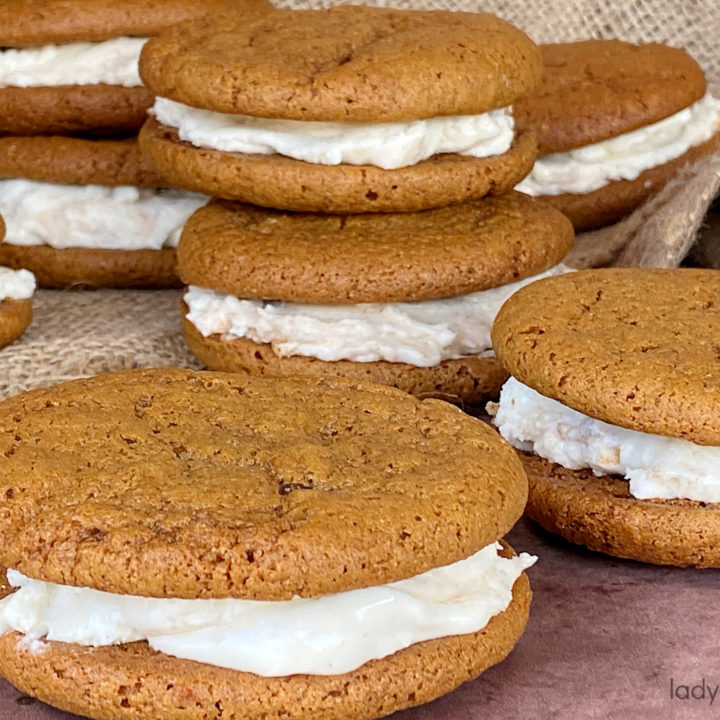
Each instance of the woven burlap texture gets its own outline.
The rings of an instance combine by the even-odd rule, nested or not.
[[[71,378],[125,368],[159,366],[198,366],[185,347],[180,326],[178,291],[39,291],[34,298],[35,320],[23,338],[0,352],[0,396],[8,396],[33,387],[43,386]],[[494,12],[526,30],[537,42],[566,41],[592,37],[615,37],[636,42],[662,41],[687,48],[704,68],[716,93],[720,90],[720,2],[716,0],[502,0],[395,0],[391,2],[377,1],[372,4],[411,8],[441,9]],[[671,185],[628,219],[611,228],[581,235],[572,259],[575,265],[626,264],[673,267],[684,257],[720,183],[720,155],[687,170]],[[339,3],[287,0],[276,3],[282,7],[324,7]]]

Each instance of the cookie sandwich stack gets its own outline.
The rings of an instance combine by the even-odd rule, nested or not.
[[[683,566],[720,567],[720,307],[720,273],[712,270],[645,270],[632,268],[580,272],[541,281],[516,293],[500,311],[493,329],[493,343],[498,356],[513,376],[503,388],[498,406],[492,409],[501,434],[521,451],[531,484],[527,514],[548,530],[597,551],[647,562]]]
[[[0,673],[19,689],[70,712],[103,719],[228,717],[375,718],[441,696],[505,657],[524,630],[531,598],[525,570],[535,560],[498,541],[522,513],[528,484],[516,454],[491,428],[444,402],[418,400],[398,390],[365,383],[265,379],[237,374],[152,370],[111,374],[27,393],[0,403],[0,492],[5,500],[0,522],[0,559],[13,591],[0,602]]]
[[[577,230],[584,230],[612,223],[631,212],[660,189],[683,167],[720,148],[720,102],[709,94],[702,69],[684,50],[659,44],[636,45],[616,40],[593,40],[542,46],[545,73],[538,88],[516,105],[516,119],[521,128],[534,130],[538,137],[540,155],[530,175],[521,182],[517,189],[530,195],[543,197],[568,216]]]
[[[176,284],[173,249],[185,219],[208,199],[182,191],[165,189],[168,185],[141,156],[134,137],[154,97],[143,87],[138,72],[138,57],[147,37],[179,21],[238,6],[225,0],[160,0],[77,0],[70,4],[53,0],[9,0],[0,7],[1,44],[0,63],[0,210],[5,218],[8,233],[0,247],[0,264],[33,269],[41,285],[60,288],[77,283],[99,286],[164,286]],[[250,10],[265,6],[263,0],[243,0]]]
[[[14,270],[0,266],[0,348],[4,347],[12,342],[22,335],[29,325],[32,319],[32,309],[31,298],[34,292],[36,283],[33,274],[26,270]],[[0,241],[5,231],[5,226],[2,217],[0,217]]]
[[[572,228],[557,211],[510,191],[532,166],[536,146],[531,132],[515,133],[511,104],[538,82],[539,51],[522,32],[487,14],[406,11],[361,7],[339,7],[324,11],[278,11],[260,21],[206,19],[181,25],[147,43],[140,60],[143,79],[158,97],[139,139],[143,148],[171,183],[223,199],[196,213],[186,227],[178,249],[178,273],[190,287],[185,296],[186,330],[191,348],[211,368],[273,375],[348,376],[391,384],[417,394],[443,394],[470,403],[495,395],[505,375],[490,351],[489,328],[496,311],[519,283],[555,269],[572,245]]]

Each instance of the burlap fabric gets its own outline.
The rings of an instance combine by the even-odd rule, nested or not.
[[[179,321],[179,293],[171,291],[151,292],[127,291],[67,292],[40,291],[36,294],[34,323],[22,339],[0,353],[0,397],[79,376],[128,367],[186,365],[195,363],[183,344]],[[637,42],[659,41],[685,47],[701,62],[716,93],[720,91],[720,4],[719,0],[474,0],[375,0],[375,4],[411,8],[466,10],[486,10],[502,16],[526,30],[537,42],[563,41],[594,37],[614,37]],[[720,155],[691,168],[633,216],[611,228],[581,235],[572,259],[575,266],[619,264],[672,267],[678,265],[693,244],[708,207],[720,184]],[[296,8],[329,6],[336,3],[322,1],[280,0],[279,6]]]

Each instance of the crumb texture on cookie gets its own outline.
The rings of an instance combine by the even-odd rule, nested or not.
[[[504,367],[524,384],[591,417],[634,430],[682,438],[704,445],[720,445],[720,274],[712,270],[615,268],[599,270],[587,270],[539,281],[520,290],[501,308],[492,331],[493,347]]]
[[[273,6],[266,0],[4,0],[0,5],[0,25],[3,29],[3,47],[23,47],[48,44],[61,44],[83,41],[100,41],[121,36],[143,36],[154,35],[173,24],[200,17],[213,12],[237,12],[241,14],[255,10],[270,10]]]
[[[143,50],[140,67],[144,82],[155,94],[193,106],[224,113],[299,120],[381,122],[418,119],[444,115],[469,115],[507,106],[538,83],[540,71],[540,52],[524,33],[493,15],[455,12],[398,10],[347,5],[326,10],[279,11],[249,19],[240,13],[183,24],[150,41]]]
[[[710,504],[684,499],[662,500],[638,499],[629,494],[627,481],[615,476],[595,476],[591,470],[570,470],[532,454],[522,453],[522,460],[528,474],[530,488],[527,515],[548,531],[560,535],[569,541],[609,555],[662,565],[705,567],[720,567],[720,504]]]
[[[544,68],[543,80],[531,93],[517,102],[514,109],[518,128],[534,130],[538,136],[540,154],[562,152],[611,138],[664,119],[701,99],[706,91],[706,81],[702,70],[695,60],[682,49],[655,43],[636,45],[618,40],[589,40],[581,42],[541,45]]]
[[[512,283],[544,271],[560,262],[573,246],[573,231],[567,219],[553,208],[518,193],[510,194],[418,213],[375,215],[330,215],[311,213],[297,214],[227,202],[216,202],[194,214],[186,225],[178,249],[178,268],[184,282],[240,297],[320,304],[336,304],[425,300],[467,294]]]
[[[526,478],[514,451],[491,428],[438,400],[420,401],[395,389],[358,382],[323,379],[311,381],[254,378],[246,375],[164,369],[119,372],[22,394],[0,404],[0,531],[6,540],[0,550],[0,563],[32,577],[62,584],[157,597],[235,597],[277,599],[324,594],[401,579],[464,558],[502,536],[520,516],[526,500]]]

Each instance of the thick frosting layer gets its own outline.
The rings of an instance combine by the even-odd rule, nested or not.
[[[7,49],[0,53],[0,87],[28,87],[107,84],[128,87],[137,87],[142,85],[138,69],[138,63],[141,50],[147,38],[120,37],[97,43],[82,42],[22,49]]]
[[[283,676],[301,673],[328,675],[347,673],[373,659],[382,658],[423,640],[478,631],[495,615],[505,610],[511,602],[513,585],[524,569],[535,563],[535,558],[526,554],[507,559],[496,554],[501,545],[494,543],[465,560],[395,583],[314,598],[272,602],[235,599],[206,600],[161,599],[119,595],[31,580],[10,569],[7,580],[20,589],[0,602],[0,634],[13,630],[23,633],[28,641],[47,640],[98,646],[145,640],[156,650],[174,656],[265,676]]]
[[[375,165],[387,170],[412,165],[439,153],[458,153],[479,158],[505,153],[511,146],[514,134],[514,120],[509,107],[474,116],[447,116],[409,122],[397,122],[376,124],[343,122],[309,122],[223,114],[190,107],[159,96],[151,111],[161,124],[176,128],[180,139],[196,146],[231,152],[258,154],[278,154],[317,164]]]
[[[680,157],[692,147],[707,141],[720,129],[720,102],[707,93],[700,101],[661,121],[616,137],[567,152],[550,154],[538,158],[531,173],[516,186],[517,190],[533,196],[589,193],[617,180],[634,180],[645,171]]]
[[[520,450],[531,451],[544,458],[570,469],[591,468],[596,475],[619,474],[629,480],[629,492],[638,499],[662,499],[685,498],[708,503],[720,503],[720,447],[702,446],[683,439],[649,434],[616,426],[591,418],[539,393],[511,377],[502,389],[499,403],[489,405],[488,410],[495,415],[494,422],[503,437]]]
[[[19,300],[28,299],[32,296],[36,286],[36,281],[34,275],[30,271],[22,269],[18,270],[13,270],[6,267],[0,267],[0,301],[7,299]]]
[[[189,308],[187,317],[204,337],[219,333],[227,339],[243,337],[259,343],[270,343],[277,356],[305,355],[326,361],[349,360],[357,362],[389,361],[405,363],[421,367],[432,367],[447,359],[483,354],[491,349],[490,331],[495,317],[503,303],[521,287],[541,278],[568,272],[569,268],[559,265],[543,273],[511,284],[467,295],[430,301],[395,303],[371,303],[331,306],[242,299],[203,288],[191,286],[185,294],[185,301]]]
[[[59,185],[18,179],[0,181],[0,213],[4,218],[7,229],[4,242],[15,245],[48,245],[57,249],[72,247],[127,250],[176,247],[184,224],[193,212],[207,203],[207,196],[176,190],[140,189],[128,186],[119,187]]]

